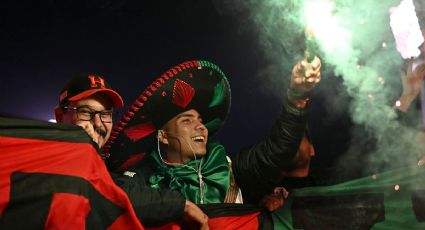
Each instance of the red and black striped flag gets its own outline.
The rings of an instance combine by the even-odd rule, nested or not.
[[[4,118],[0,118],[0,229],[143,229],[134,212],[127,196],[112,180],[98,152],[96,145],[84,131],[77,126],[44,122]],[[425,166],[411,166],[331,186],[311,187],[294,190],[290,195],[284,206],[271,214],[255,206],[232,204],[205,205],[201,207],[208,216],[210,229],[363,229],[425,229]],[[165,225],[155,229],[187,229],[191,227],[178,222]]]
[[[114,184],[102,160],[98,154],[98,147],[83,130],[77,126],[36,121],[5,118],[0,118],[0,229],[143,229],[134,212],[127,196],[121,189]]]
[[[136,217],[126,194],[114,184],[102,160],[99,156],[97,146],[83,130],[78,126],[37,121],[4,118],[0,118],[0,229],[127,229],[143,229]],[[255,206],[232,204],[203,205],[201,207],[209,217],[209,229],[272,229],[271,217],[269,213]],[[186,229],[193,227],[180,222],[168,224],[156,229]]]

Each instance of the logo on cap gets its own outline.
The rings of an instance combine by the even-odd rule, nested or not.
[[[90,87],[95,88],[106,88],[104,83],[104,79],[102,77],[91,75],[89,75],[88,78],[89,78],[91,82]],[[100,85],[100,86],[98,85],[99,83]]]

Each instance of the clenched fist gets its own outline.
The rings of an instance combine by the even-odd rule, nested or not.
[[[308,63],[306,59],[299,62],[293,67],[292,72],[290,85],[290,89],[298,92],[302,94],[305,94],[311,91],[317,83],[319,83],[321,79],[320,70],[321,66],[321,62],[319,58],[315,56],[312,62]]]

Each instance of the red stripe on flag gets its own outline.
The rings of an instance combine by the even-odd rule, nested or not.
[[[261,213],[259,211],[254,213],[237,216],[225,216],[209,218],[208,225],[210,230],[235,230],[239,229],[244,230],[259,230],[259,223],[258,218]],[[187,227],[182,226],[176,223],[170,223],[160,227],[154,228],[145,228],[148,230],[176,230],[187,229]],[[194,227],[189,229],[195,229]]]
[[[125,192],[118,187],[113,181],[103,161],[94,147],[88,143],[76,143],[61,141],[51,141],[26,138],[0,137],[0,147],[1,151],[0,158],[0,217],[10,201],[11,175],[16,172],[31,173],[44,173],[49,174],[71,176],[84,179],[92,185],[103,197],[124,209],[124,213],[116,219],[110,228],[113,229],[143,229],[135,214],[130,202]],[[57,198],[58,200],[53,205],[57,206],[63,199]],[[82,215],[86,212],[84,210],[77,215]],[[66,211],[70,215],[74,214]],[[57,216],[57,213],[53,215]]]
[[[219,230],[233,230],[237,229],[250,230],[257,230],[259,226],[258,217],[260,215],[260,211],[255,213],[249,214],[241,216],[237,216],[217,217],[209,219],[209,224],[210,230],[214,229]]]
[[[67,230],[65,229],[74,230],[85,230],[85,221],[88,214],[90,210],[90,204],[87,198],[79,195],[62,193],[55,193],[53,197],[48,217],[46,221],[44,229],[49,230],[60,229]],[[69,215],[70,213],[75,215]]]

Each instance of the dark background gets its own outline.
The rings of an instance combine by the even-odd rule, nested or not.
[[[1,115],[42,120],[48,120],[54,118],[53,110],[57,103],[60,90],[73,75],[83,72],[94,72],[103,75],[123,97],[128,107],[150,82],[169,68],[185,60],[204,59],[213,62],[220,66],[230,80],[232,88],[232,108],[226,124],[217,136],[230,152],[258,141],[268,133],[275,118],[280,112],[282,100],[262,87],[259,81],[268,80],[254,77],[268,64],[255,32],[246,23],[243,13],[222,12],[212,0],[160,1],[148,1],[126,0],[111,1],[89,0],[74,0],[52,1],[1,1],[0,6],[0,109]],[[326,98],[332,96],[335,92],[321,90],[321,85],[335,85],[335,89],[341,89],[341,83],[339,78],[324,75],[323,80],[313,93],[311,106],[310,125],[316,150],[316,156],[313,163],[315,167],[328,166],[347,149],[350,138],[349,130],[352,124],[345,110],[338,111],[336,116],[326,109]],[[283,83],[281,97],[286,94],[286,85]],[[281,77],[289,79],[289,71]]]

